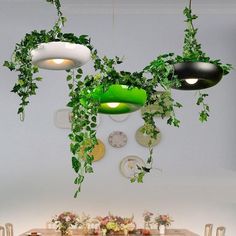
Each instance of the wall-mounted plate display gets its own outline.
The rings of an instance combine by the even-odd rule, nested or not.
[[[169,109],[172,105],[171,95],[170,92],[162,91],[158,91],[154,96],[156,99],[157,97],[157,101],[155,104],[144,106],[140,109],[142,115],[146,112],[150,113],[151,112],[157,112],[156,117],[161,117],[161,116],[165,117],[169,117],[170,115]],[[165,108],[166,112],[163,112],[163,111]],[[163,105],[160,105],[161,104]],[[163,108],[164,106],[164,109]]]
[[[54,117],[54,123],[57,128],[66,129],[71,129],[71,117],[72,119],[71,109],[67,108],[63,109],[60,109],[55,112]],[[100,124],[101,120],[101,117],[98,113],[97,118],[97,128]]]
[[[55,112],[54,117],[54,121],[55,125],[57,128],[66,129],[71,129],[71,121],[70,123],[71,117],[71,109],[67,108],[69,109],[60,109]]]
[[[142,132],[143,126],[141,126],[136,132],[135,134],[135,138],[137,142],[141,145],[145,147],[149,147],[149,143],[151,140],[151,147],[153,147],[160,143],[161,138],[161,134],[159,129],[157,127],[157,131],[160,133],[157,134],[157,138],[156,139],[152,139],[149,135],[145,134]]]
[[[129,114],[121,114],[119,115],[112,115],[108,116],[114,121],[117,122],[122,122],[126,121],[129,117]]]
[[[103,142],[99,139],[98,140],[98,144],[96,145],[95,146],[92,152],[90,153],[93,155],[94,159],[93,161],[95,162],[100,160],[104,157],[105,153],[105,146]],[[83,149],[82,147],[81,152],[83,152],[84,148]]]
[[[116,148],[120,148],[126,145],[128,140],[128,139],[125,133],[121,131],[115,131],[111,133],[108,138],[108,141],[111,146]]]
[[[137,167],[137,165],[141,167],[141,166],[145,166],[145,164],[143,160],[140,157],[131,155],[129,156],[127,156],[121,160],[120,165],[120,171],[123,176],[127,178],[132,178],[138,170]]]

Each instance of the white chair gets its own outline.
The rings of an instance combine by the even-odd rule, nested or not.
[[[216,234],[216,236],[225,236],[225,234],[226,228],[222,226],[221,227],[217,227]]]
[[[0,236],[5,236],[5,228],[2,226],[0,226]]]
[[[13,236],[13,224],[9,223],[7,223],[5,224],[6,232],[6,236]]]
[[[46,229],[56,229],[56,225],[50,221],[47,221],[46,224]]]
[[[212,232],[213,224],[206,224],[205,227],[204,236],[212,236]]]

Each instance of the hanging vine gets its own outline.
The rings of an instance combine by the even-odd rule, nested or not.
[[[142,117],[144,121],[142,132],[150,137],[149,148],[149,153],[144,166],[137,166],[138,170],[130,181],[135,182],[142,183],[145,175],[151,172],[153,165],[153,152],[152,141],[157,138],[158,133],[154,117],[158,115],[163,118],[168,114],[167,124],[172,125],[176,127],[180,127],[180,120],[176,117],[175,110],[182,107],[180,103],[174,100],[171,95],[171,88],[180,86],[181,82],[175,74],[174,69],[174,64],[188,61],[195,62],[199,61],[211,63],[221,68],[224,75],[228,74],[233,67],[229,64],[223,64],[218,60],[212,60],[202,51],[201,46],[197,41],[196,36],[198,30],[193,27],[193,20],[197,19],[196,15],[192,14],[191,4],[191,0],[183,12],[186,18],[187,27],[185,33],[183,52],[183,56],[176,56],[172,53],[167,53],[159,56],[140,71],[133,72],[116,70],[116,66],[123,62],[119,57],[109,58],[105,56],[101,58],[98,54],[97,50],[93,48],[87,35],[76,36],[72,33],[63,33],[62,28],[66,21],[61,10],[61,5],[60,0],[45,0],[49,3],[53,4],[56,9],[58,18],[51,30],[33,31],[25,36],[20,42],[16,44],[11,60],[4,62],[4,66],[18,73],[18,78],[12,90],[14,93],[18,94],[21,100],[18,111],[21,119],[24,120],[25,107],[29,104],[29,100],[32,95],[35,95],[38,88],[38,82],[42,80],[42,77],[36,75],[39,71],[38,67],[32,64],[31,51],[36,48],[42,43],[46,43],[56,41],[68,42],[87,46],[91,51],[95,72],[94,74],[83,75],[82,69],[72,70],[68,70],[67,79],[70,99],[67,105],[72,110],[71,125],[71,133],[69,134],[72,166],[76,174],[74,182],[78,186],[74,196],[77,197],[80,192],[86,174],[94,172],[92,166],[94,158],[91,153],[98,142],[96,136],[96,124],[100,100],[99,96],[94,96],[94,92],[99,89],[100,93],[106,92],[112,84],[126,85],[130,89],[137,87],[146,91],[147,97],[146,106],[157,104],[162,108],[156,111],[149,110],[143,113]],[[201,122],[207,121],[210,110],[204,99],[209,95],[200,91],[198,99],[196,104],[203,106],[199,118]],[[157,91],[165,91],[164,95],[157,96]],[[165,103],[166,98],[170,103]]]

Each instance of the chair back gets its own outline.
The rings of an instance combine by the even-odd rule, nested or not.
[[[2,226],[0,226],[0,236],[5,236],[5,228]]]
[[[56,229],[57,228],[55,224],[50,221],[47,221],[46,224],[46,229]]]
[[[204,236],[212,236],[212,232],[213,224],[206,224],[205,227]]]
[[[6,230],[6,236],[13,236],[13,225],[14,224],[8,223],[5,224]]]
[[[216,236],[225,236],[225,234],[226,228],[222,226],[221,227],[217,227],[216,234]]]

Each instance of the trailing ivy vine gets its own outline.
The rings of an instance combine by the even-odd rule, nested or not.
[[[218,59],[212,60],[207,54],[202,51],[201,45],[197,40],[196,36],[197,36],[198,29],[194,27],[193,21],[197,19],[199,17],[198,16],[192,13],[192,0],[189,0],[189,6],[184,9],[183,13],[186,18],[185,22],[187,23],[187,28],[185,29],[185,33],[183,49],[183,53],[181,56],[179,55],[175,57],[175,63],[188,62],[205,62],[213,64],[222,69],[223,73],[223,75],[227,75],[233,68],[231,64],[224,64]],[[202,123],[203,122],[207,121],[209,116],[209,106],[206,104],[205,99],[208,95],[209,94],[199,92],[196,104],[199,106],[202,106],[202,110],[199,113],[199,119]]]
[[[197,31],[193,25],[193,20],[197,19],[196,15],[192,14],[191,5],[191,0],[189,6],[184,9],[184,14],[186,18],[187,28],[185,31],[185,36],[182,56],[175,56],[174,53],[167,53],[159,56],[140,71],[134,72],[116,70],[116,66],[123,62],[119,57],[109,58],[105,56],[101,58],[98,54],[97,50],[93,48],[87,35],[76,36],[72,33],[63,33],[62,29],[67,19],[62,15],[60,0],[45,0],[55,6],[58,18],[51,30],[33,31],[25,36],[20,42],[16,44],[11,60],[4,62],[4,66],[18,73],[18,78],[12,90],[14,93],[18,94],[21,100],[18,111],[22,120],[24,119],[25,108],[29,103],[30,96],[35,95],[38,87],[38,83],[43,78],[37,75],[39,71],[38,67],[32,64],[31,51],[36,48],[42,43],[46,43],[54,41],[59,41],[85,45],[91,50],[93,63],[95,71],[94,74],[83,75],[82,69],[72,70],[68,70],[67,79],[70,99],[67,105],[72,110],[71,123],[71,131],[69,138],[71,142],[70,149],[72,156],[72,166],[76,174],[74,182],[78,186],[74,196],[77,197],[80,192],[86,174],[94,172],[92,166],[94,158],[91,153],[98,142],[96,136],[96,126],[98,111],[100,104],[100,98],[97,94],[101,94],[107,91],[111,85],[115,84],[126,85],[130,89],[137,87],[146,91],[147,95],[146,107],[155,104],[162,108],[155,111],[149,110],[143,113],[142,117],[144,121],[142,132],[150,136],[149,149],[149,154],[144,166],[138,166],[138,172],[131,178],[131,182],[135,182],[142,183],[145,175],[151,172],[153,164],[153,155],[152,140],[157,138],[158,133],[154,117],[157,115],[163,118],[168,114],[167,124],[177,127],[180,127],[180,120],[176,117],[175,110],[182,107],[180,103],[174,100],[171,95],[171,88],[181,86],[180,81],[175,74],[174,65],[177,63],[189,61],[194,62],[198,61],[211,63],[222,68],[224,76],[233,68],[230,64],[223,64],[218,60],[212,60],[202,51],[201,46],[197,41],[196,37]],[[209,95],[200,91],[196,104],[203,107],[199,117],[200,122],[207,121],[210,110],[204,99]],[[157,95],[159,91],[164,91],[163,95]]]

